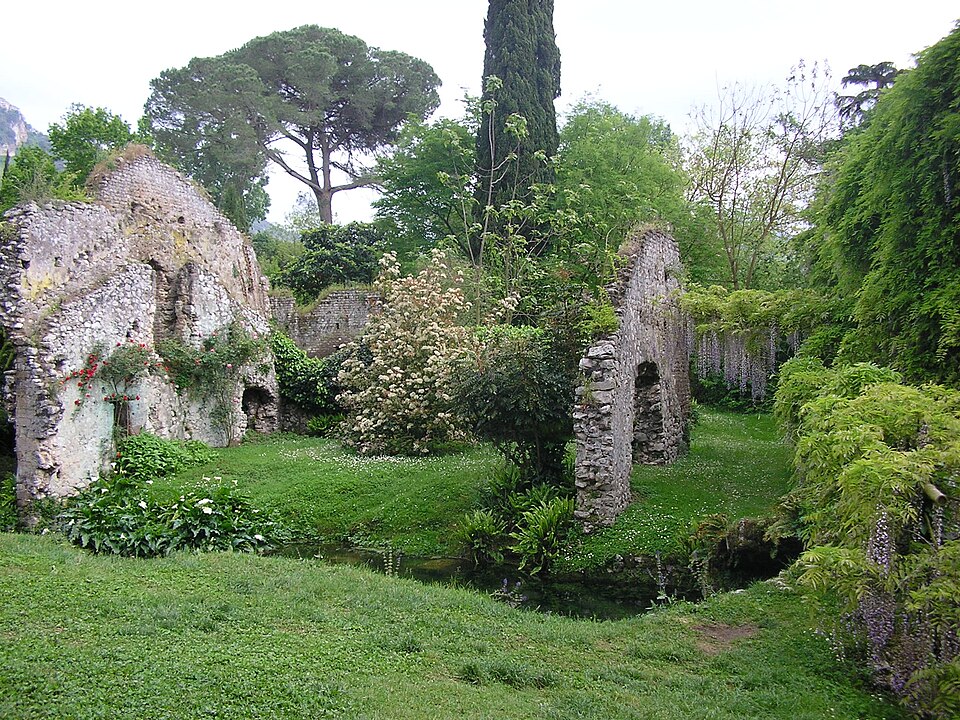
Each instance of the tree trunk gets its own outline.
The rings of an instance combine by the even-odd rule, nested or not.
[[[333,193],[324,188],[313,188],[317,205],[321,220],[325,223],[329,224],[333,224],[332,207],[332,199]]]

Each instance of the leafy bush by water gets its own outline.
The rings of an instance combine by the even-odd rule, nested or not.
[[[140,557],[162,556],[179,549],[210,551],[218,550],[259,551],[272,547],[282,533],[278,525],[250,505],[234,488],[221,487],[206,495],[188,493],[181,496],[178,501],[164,504],[148,497],[145,484],[119,473],[111,478],[99,480],[71,499],[59,517],[59,525],[72,543],[95,552]]]
[[[517,542],[510,548],[521,557],[520,568],[530,568],[530,572],[535,574],[547,569],[564,548],[572,526],[574,502],[571,498],[562,498],[558,497],[537,506],[523,513],[517,530],[509,535]]]

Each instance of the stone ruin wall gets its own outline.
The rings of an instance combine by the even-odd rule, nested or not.
[[[621,253],[626,263],[608,292],[619,322],[618,330],[594,343],[580,362],[583,380],[576,392],[574,413],[577,501],[575,513],[587,532],[599,526],[609,526],[631,501],[630,476],[633,463],[666,464],[674,461],[686,448],[690,397],[686,318],[678,306],[680,260],[676,242],[666,234],[652,229],[632,236]]]
[[[109,349],[131,341],[154,349],[161,338],[178,338],[197,347],[201,339],[235,321],[255,335],[268,332],[268,288],[249,243],[187,179],[150,156],[123,162],[101,182],[96,202],[19,206],[4,216],[9,223],[0,255],[0,281],[3,285],[0,319],[16,349],[15,368],[7,373],[5,397],[16,432],[18,500],[22,503],[45,496],[64,496],[90,483],[108,466],[113,452],[113,406],[101,399],[108,389],[94,386],[91,399],[81,398],[75,382],[60,382],[71,372],[83,367],[88,353],[97,343]],[[249,419],[241,412],[233,413],[237,426],[227,431],[211,422],[212,401],[179,394],[162,376],[148,375],[135,389],[141,400],[129,403],[129,427],[170,438],[192,438],[221,446],[245,428]],[[239,409],[246,388],[255,388],[260,402],[276,401],[277,390],[272,368],[245,368],[232,400]],[[258,430],[269,430],[276,412],[258,407]]]
[[[363,290],[339,290],[331,292],[306,312],[298,309],[292,297],[270,297],[270,305],[272,316],[280,328],[302,349],[314,357],[324,357],[331,354],[360,334],[368,320],[371,310],[378,298],[375,292]]]

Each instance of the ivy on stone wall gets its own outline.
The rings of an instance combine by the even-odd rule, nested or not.
[[[270,339],[270,345],[273,352],[278,386],[281,397],[307,412],[316,415],[337,413],[341,410],[335,399],[340,389],[336,379],[339,367],[346,354],[343,350],[323,359],[310,357],[286,335],[279,331],[274,331]]]
[[[253,337],[239,323],[232,323],[203,339],[197,348],[175,338],[162,340],[157,346],[157,351],[166,363],[174,385],[181,391],[192,394],[202,399],[213,399],[211,415],[212,424],[224,432],[228,442],[233,440],[231,435],[239,414],[239,400],[234,397],[242,368],[264,357],[267,352],[267,344],[263,340]]]

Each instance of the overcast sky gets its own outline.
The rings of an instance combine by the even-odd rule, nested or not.
[[[0,11],[0,96],[20,108],[28,122],[42,132],[74,103],[105,107],[135,125],[149,92],[149,81],[167,68],[184,66],[192,57],[218,55],[256,37],[306,24],[334,27],[380,48],[405,51],[430,62],[441,79],[441,114],[458,117],[463,92],[478,93],[481,81],[486,0],[273,0],[266,2],[203,0],[165,0],[155,3],[86,0],[51,0],[38,4],[17,0]],[[589,93],[630,113],[659,115],[682,133],[691,108],[713,102],[719,86],[736,81],[752,84],[780,83],[799,60],[828,62],[836,84],[850,66],[891,60],[899,67],[910,67],[912,55],[947,35],[960,17],[960,6],[953,0],[888,1],[808,0],[802,3],[777,0],[674,0],[666,2],[635,0],[555,0],[554,23],[562,60],[562,95],[557,104],[560,112]],[[270,185],[273,197],[270,219],[281,220],[295,198],[298,184],[275,178]],[[333,209],[341,222],[363,216],[369,197],[346,200],[361,190],[337,195]]]

